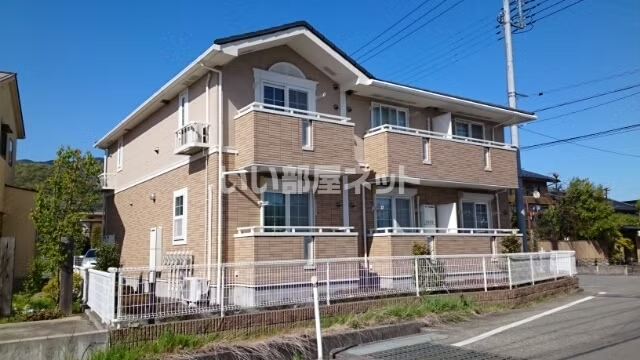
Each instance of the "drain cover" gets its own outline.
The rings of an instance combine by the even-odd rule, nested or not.
[[[509,357],[503,357],[492,354],[478,352],[458,347],[429,343],[424,343],[367,354],[367,357],[372,359],[387,360],[503,360],[516,359]]]

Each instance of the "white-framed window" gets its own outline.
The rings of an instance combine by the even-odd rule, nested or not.
[[[393,125],[404,127],[409,127],[409,116],[408,109],[394,106],[377,103],[372,103],[371,110],[371,127],[374,128],[379,126],[388,124]]]
[[[187,243],[187,226],[188,204],[188,189],[184,188],[176,191],[173,194],[173,226],[172,237],[174,245],[185,244]]]
[[[274,190],[267,190],[262,193],[261,222],[262,226],[268,227],[272,226],[281,227],[312,226],[313,221],[312,200],[311,193],[304,193],[296,194],[284,193]],[[264,229],[268,232],[275,231],[284,231],[284,229]]]
[[[14,158],[15,154],[14,149],[14,140],[11,138],[9,138],[8,145],[8,164],[11,168],[13,164],[15,159]]]
[[[462,220],[463,228],[474,229],[490,229],[490,216],[489,203],[482,201],[470,201],[462,200]]]
[[[255,91],[255,101],[271,105],[274,105],[274,109],[279,110],[277,107],[283,107],[309,111],[315,111],[316,107],[316,98],[315,98],[317,82],[306,79],[303,72],[292,64],[280,62],[275,64],[267,71],[260,69],[254,69]]]
[[[457,136],[472,138],[481,140],[485,140],[484,128],[484,124],[477,122],[470,121],[466,120],[456,119],[454,129]]]
[[[491,171],[491,149],[487,147],[484,147],[484,158],[485,170],[490,171]]]
[[[396,196],[376,195],[375,199],[376,209],[376,228],[406,228],[413,227],[413,204],[412,197],[408,196]]]
[[[303,257],[306,261],[306,266],[313,266],[314,262],[315,254],[315,245],[314,238],[311,236],[305,236],[303,240]]]
[[[423,163],[426,164],[431,164],[431,158],[430,139],[428,138],[423,138],[422,141],[422,147]]]
[[[181,128],[188,124],[189,124],[189,107],[188,88],[187,88],[181,92],[178,99],[179,105],[178,114],[178,118],[179,122],[178,127]]]
[[[124,140],[123,142],[123,137],[120,137],[118,140],[116,154],[116,165],[117,171],[121,171],[123,168],[124,157],[123,156],[123,146]]]
[[[303,149],[308,150],[313,150],[313,141],[312,124],[311,120],[305,119],[301,119],[301,144]]]

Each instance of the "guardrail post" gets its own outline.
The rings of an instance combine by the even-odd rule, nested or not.
[[[557,279],[559,275],[559,267],[558,258],[558,254],[559,253],[555,252],[555,267],[556,267],[555,271],[555,275],[554,280],[558,280]]]
[[[330,305],[330,263],[331,262],[327,261],[326,266],[326,304],[329,305]]]
[[[225,266],[223,263],[221,266],[221,272],[220,287],[219,291],[220,295],[219,304],[220,302],[220,316],[224,318],[224,288],[225,270]]]
[[[487,292],[488,290],[487,284],[487,280],[486,261],[484,255],[482,258],[483,277],[484,287],[484,291]]]
[[[512,279],[511,264],[511,260],[510,256],[507,256],[507,261],[509,284],[509,288],[511,291],[512,287],[512,283],[513,285]]]
[[[414,270],[415,274],[416,292],[416,296],[420,296],[419,280],[418,261],[418,257],[414,258]]]
[[[535,275],[533,261],[533,256],[530,252],[530,261],[531,275],[531,279],[532,285],[535,285]]]

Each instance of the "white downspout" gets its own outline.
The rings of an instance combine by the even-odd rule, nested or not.
[[[363,249],[365,261],[365,266],[368,270],[368,250],[367,252],[368,245],[367,236],[368,236],[367,232],[366,211],[366,206],[365,193],[366,187],[361,183],[361,190],[362,212],[362,227],[363,239],[364,249]]]
[[[218,160],[217,175],[218,179],[217,194],[217,267],[217,283],[216,288],[218,304],[222,304],[222,296],[223,292],[221,291],[222,277],[222,199],[224,175],[222,170],[223,166],[223,161],[222,157],[223,149],[223,92],[222,87],[223,79],[221,71],[202,64],[201,65],[205,68],[217,74],[218,76],[218,122],[217,126],[218,144]]]
[[[207,269],[207,280],[211,282],[211,231],[210,206],[211,198],[209,188],[208,170],[209,154],[208,149],[204,149],[205,155],[205,207],[205,212],[206,236],[205,249]],[[206,81],[205,96],[206,100],[205,105],[205,116],[207,125],[210,125],[210,88],[211,72],[208,72]],[[207,127],[207,135],[210,142],[210,129]]]

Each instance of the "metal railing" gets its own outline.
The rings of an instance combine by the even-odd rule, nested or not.
[[[235,117],[236,119],[252,111],[264,112],[290,116],[294,117],[307,119],[311,120],[342,123],[344,125],[353,125],[350,121],[350,117],[345,117],[317,112],[286,107],[256,102],[254,102],[238,110],[237,114]]]
[[[248,227],[238,227],[236,237],[239,236],[270,235],[280,235],[285,236],[289,235],[302,236],[306,234],[320,235],[326,233],[327,235],[336,234],[346,234],[357,235],[357,233],[353,233],[354,227],[330,227],[308,226],[252,226]]]
[[[450,140],[484,146],[489,146],[507,149],[508,150],[514,150],[517,148],[513,145],[494,141],[461,136],[419,129],[387,124],[370,129],[365,136],[365,137],[373,135],[377,133],[388,131],[409,135],[439,139],[446,140]]]
[[[473,290],[486,291],[492,288],[509,288],[524,284],[534,284],[540,281],[576,275],[575,251],[558,252],[507,254],[383,257],[253,262],[223,264],[218,278],[217,266],[182,264],[159,266],[153,269],[146,267],[130,267],[118,269],[117,274],[88,270],[88,304],[106,323],[209,313],[220,315],[252,309],[272,309],[284,306],[308,306],[312,301],[311,277],[317,276],[321,301],[326,305],[338,300],[360,299],[391,295],[417,295],[437,291]]]
[[[114,189],[116,185],[116,174],[112,173],[103,173],[99,175],[99,179],[100,185],[102,189]]]
[[[187,124],[176,130],[175,135],[175,149],[179,149],[183,147],[191,145],[198,146],[208,146],[209,136],[209,125],[205,123],[192,122]]]
[[[378,228],[370,230],[370,234],[421,234],[446,235],[444,234],[458,235],[463,234],[486,235],[519,235],[519,229],[493,229],[471,228],[427,228],[407,227],[403,228],[397,227],[387,227],[385,228]]]

